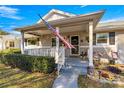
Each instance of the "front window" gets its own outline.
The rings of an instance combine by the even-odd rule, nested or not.
[[[52,38],[52,47],[55,46],[56,46],[56,38]],[[62,46],[63,46],[63,44],[61,40],[59,38],[59,45]]]
[[[39,45],[39,40],[37,39],[27,39],[27,45]]]
[[[100,34],[96,34],[96,44],[99,45],[107,45],[108,43],[108,38],[109,40],[108,35],[109,37],[108,33],[98,33]]]
[[[56,38],[52,38],[52,46],[56,46]]]
[[[9,43],[9,47],[13,48],[14,46],[14,41],[10,41]]]

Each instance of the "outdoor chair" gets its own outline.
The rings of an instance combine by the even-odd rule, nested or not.
[[[97,51],[98,52],[93,52],[93,59],[96,61],[100,61],[100,58],[103,56],[102,53],[101,53]]]
[[[115,52],[111,51],[111,56],[113,61],[114,60],[117,64],[117,62],[119,55],[118,57],[118,52]]]

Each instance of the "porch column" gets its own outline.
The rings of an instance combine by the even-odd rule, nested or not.
[[[88,50],[89,54],[88,52],[89,56],[89,67],[92,68],[94,67],[93,62],[93,22],[91,22],[93,21],[89,22],[89,52]]]
[[[59,39],[56,35],[56,50],[55,54],[56,58],[56,63],[58,63],[58,58],[59,46]],[[56,27],[56,30],[58,34],[59,32],[59,27]]]
[[[57,70],[59,76],[60,67],[60,64],[58,63],[59,59],[59,39],[56,35],[56,48],[55,57],[55,61],[57,64]],[[56,27],[56,32],[59,33],[59,27]]]
[[[21,32],[21,53],[24,54],[24,32]]]

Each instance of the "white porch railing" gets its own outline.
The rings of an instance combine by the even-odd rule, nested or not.
[[[56,56],[56,48],[54,47],[52,48],[39,48],[29,49],[25,49],[25,54],[29,55],[42,56],[47,56],[54,57],[55,58],[55,62],[58,64],[58,68],[57,68],[59,73],[59,71],[60,71],[62,67],[65,63],[65,48],[64,47],[60,47],[58,51],[58,56]]]
[[[55,57],[55,48],[34,48],[30,49],[25,49],[25,54],[29,55],[42,56],[46,56]]]

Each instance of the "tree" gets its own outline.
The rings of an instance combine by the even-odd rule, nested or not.
[[[9,33],[5,31],[4,32],[1,28],[0,31],[0,35],[8,35]]]

